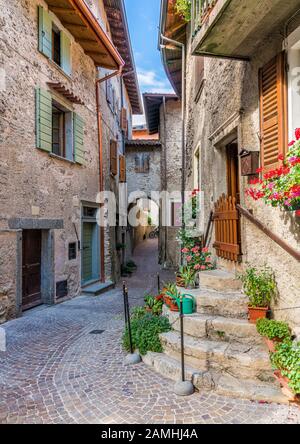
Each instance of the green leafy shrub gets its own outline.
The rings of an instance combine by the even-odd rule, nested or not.
[[[138,320],[140,319],[146,315],[146,311],[144,307],[135,307],[132,311],[131,319],[134,320]]]
[[[141,355],[143,356],[147,354],[147,352],[154,352],[159,353],[163,352],[159,337],[160,334],[167,332],[171,330],[171,326],[169,322],[168,318],[161,316],[159,317],[152,314],[146,314],[140,318],[132,318],[131,326],[133,346],[134,349],[138,349]],[[123,346],[126,351],[130,351],[129,337],[127,328],[122,339]]]
[[[137,267],[136,263],[133,261],[128,261],[126,265],[127,269],[128,268],[136,269]]]
[[[242,281],[245,294],[249,297],[249,306],[252,307],[264,308],[269,306],[273,298],[275,298],[277,292],[277,288],[274,276],[272,270],[267,267],[265,267],[259,270],[253,267],[249,267],[245,272],[245,273],[239,276],[240,280]]]
[[[300,394],[300,343],[294,343],[290,340],[286,340],[276,346],[276,352],[271,355],[271,361],[274,367],[280,370],[283,376],[287,377],[289,380],[289,385],[295,394]]]
[[[287,323],[274,320],[263,319],[259,319],[257,323],[257,330],[260,335],[267,338],[271,340],[277,339],[281,340],[290,339],[291,337],[291,331]]]

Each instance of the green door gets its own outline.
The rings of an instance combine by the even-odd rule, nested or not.
[[[83,247],[82,268],[82,272],[83,282],[88,282],[93,280],[93,239],[94,223],[83,223]]]

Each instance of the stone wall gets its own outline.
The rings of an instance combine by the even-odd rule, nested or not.
[[[68,262],[68,243],[77,241],[76,230],[81,237],[81,213],[82,203],[96,203],[99,190],[99,154],[96,111],[95,80],[97,73],[92,59],[86,55],[81,47],[70,34],[71,43],[72,72],[71,77],[66,76],[57,66],[38,51],[38,5],[47,6],[43,0],[14,0],[7,2],[0,0],[1,17],[0,22],[0,68],[4,68],[6,76],[6,90],[0,93],[0,229],[7,230],[9,220],[16,217],[40,220],[45,219],[61,219],[64,224],[64,229],[54,231],[55,241],[55,282],[68,279],[69,285],[69,297],[77,296],[81,288],[80,251],[75,261]],[[85,165],[79,165],[51,155],[36,148],[35,131],[35,91],[37,87],[48,89],[48,81],[62,83],[84,102],[84,105],[73,105],[57,94],[59,102],[71,108],[85,120],[84,136],[85,154]],[[119,149],[122,153],[121,134],[118,115],[109,109],[106,99],[106,88],[104,82],[101,86],[100,104],[103,115],[103,136],[105,184],[106,189],[118,190],[118,178],[114,180],[110,178],[109,151],[111,139],[119,140]],[[115,277],[118,273],[119,263],[111,257],[114,247],[115,233],[106,229],[105,240],[105,262],[107,278]],[[15,288],[14,273],[8,272],[8,266],[15,267],[14,259],[1,261],[0,270],[2,282],[0,287]],[[12,235],[1,236],[0,258],[12,257]],[[107,24],[102,3],[94,0],[96,13],[102,15],[102,21]],[[10,314],[14,313],[14,290],[10,290]],[[120,79],[112,79],[117,94],[120,98]],[[100,70],[100,76],[105,75],[105,70]],[[126,94],[126,106],[130,108]],[[53,20],[58,21],[53,15]]]
[[[187,68],[187,163],[186,168],[188,177],[186,187],[190,188],[194,181],[193,157],[195,148],[199,147],[201,155],[201,186],[205,196],[205,220],[208,221],[209,213],[214,207],[213,205],[222,193],[227,193],[225,146],[236,138],[238,141],[239,151],[243,148],[252,151],[260,151],[258,70],[282,50],[282,38],[279,31],[261,43],[251,62],[243,62],[209,58],[205,58],[205,79],[200,97],[196,102],[194,57],[189,54]],[[242,269],[248,261],[252,265],[268,265],[274,270],[279,290],[279,298],[276,306],[275,317],[289,320],[293,327],[299,326],[300,310],[291,308],[300,306],[300,264],[290,256],[253,225],[242,219],[242,240],[243,260]],[[290,245],[299,250],[299,223],[294,214],[285,213],[262,204],[245,201],[244,191],[248,184],[247,179],[240,178],[241,204],[253,209],[254,215]],[[232,264],[225,261],[219,261],[222,267],[232,269]]]

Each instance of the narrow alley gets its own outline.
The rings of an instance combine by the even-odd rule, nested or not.
[[[263,405],[246,401],[219,397],[213,394],[201,394],[197,393],[188,399],[180,398],[173,394],[173,382],[162,377],[142,363],[133,367],[126,367],[123,362],[124,356],[121,346],[121,336],[124,324],[122,292],[119,287],[99,297],[80,297],[53,307],[43,307],[27,312],[23,318],[9,322],[4,326],[7,336],[7,353],[0,353],[0,423],[72,423],[115,424],[212,423],[294,423],[300,420],[300,412],[298,408],[278,405]],[[156,287],[157,259],[157,240],[149,240],[138,246],[135,259],[139,269],[134,276],[128,280],[131,306],[139,305],[143,300],[144,292],[155,292]],[[162,271],[162,277],[165,281],[169,276]],[[92,334],[96,330],[100,334]]]

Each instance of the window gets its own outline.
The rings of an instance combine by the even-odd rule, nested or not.
[[[69,244],[68,253],[69,261],[75,260],[77,257],[77,246],[76,242],[73,242]]]
[[[259,76],[260,94],[260,116],[261,138],[261,159],[262,167],[269,169],[278,166],[278,156],[285,153],[287,145],[286,99],[287,95],[286,86],[285,53],[281,52],[260,70]]]
[[[85,159],[84,146],[84,122],[81,117],[54,100],[50,92],[37,87],[36,94],[36,138],[37,148],[48,152],[75,162],[79,164],[84,164]]]
[[[66,124],[65,113],[53,104],[52,107],[52,153],[64,158],[66,153],[65,148],[65,144]]]
[[[149,173],[150,169],[150,156],[149,154],[141,153],[137,153],[135,157],[135,172],[138,173]]]
[[[52,19],[51,15],[41,6],[39,6],[38,11],[39,28],[38,43],[38,50],[49,59],[56,63],[67,75],[71,76],[71,41],[67,33],[56,26]]]
[[[61,64],[61,34],[58,28],[53,24],[52,25],[52,59],[56,64],[60,66]]]
[[[110,170],[112,175],[115,176],[118,174],[118,146],[117,141],[113,140],[111,140],[110,145]]]

